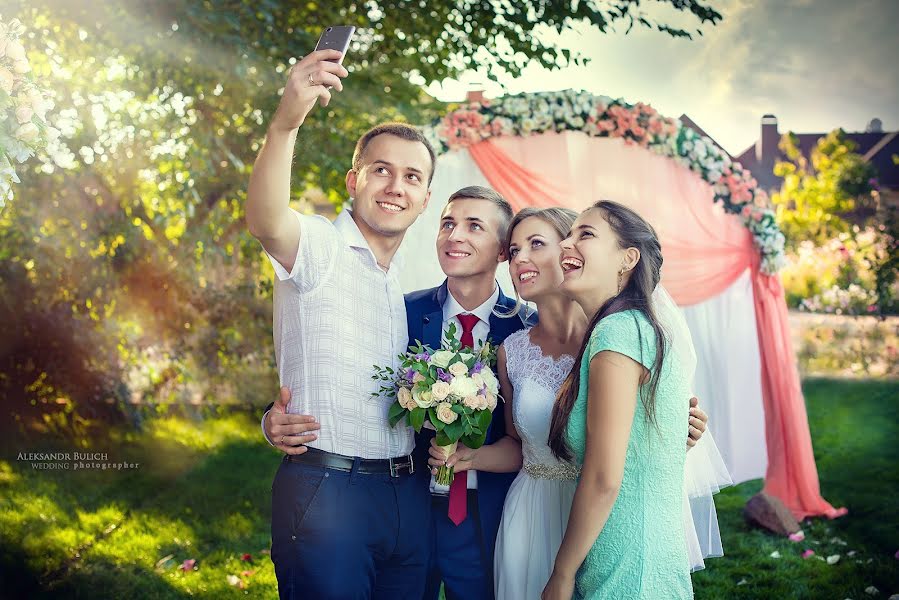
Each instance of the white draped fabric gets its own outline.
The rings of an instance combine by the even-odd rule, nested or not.
[[[750,274],[749,269],[721,294],[696,305],[681,307],[689,326],[697,355],[697,366],[694,389],[709,417],[709,422],[714,431],[717,445],[735,483],[764,477],[767,465],[765,423],[761,385],[761,365]]]

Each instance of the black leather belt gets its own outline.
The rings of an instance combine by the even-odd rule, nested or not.
[[[355,458],[332,453],[313,448],[308,448],[305,453],[298,455],[286,455],[284,459],[293,462],[317,466],[347,472],[352,472],[356,459]],[[412,455],[386,459],[360,459],[357,473],[366,474],[387,474],[396,478],[414,473],[414,467]]]

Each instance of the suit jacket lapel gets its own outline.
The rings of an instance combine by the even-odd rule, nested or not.
[[[433,305],[430,311],[422,315],[423,335],[422,343],[429,346],[434,350],[438,350],[441,346],[442,336],[443,310],[443,306],[447,293],[447,284],[445,281],[440,287],[436,288],[433,297]]]

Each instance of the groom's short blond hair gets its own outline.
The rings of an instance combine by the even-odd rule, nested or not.
[[[447,204],[457,200],[464,200],[469,199],[489,201],[499,209],[500,217],[499,228],[497,234],[501,245],[505,244],[507,233],[514,214],[514,212],[509,202],[501,195],[496,191],[491,188],[483,186],[468,186],[458,190],[451,195],[447,201]]]

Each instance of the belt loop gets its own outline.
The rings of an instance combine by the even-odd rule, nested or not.
[[[361,458],[357,456],[353,458],[353,465],[350,474],[350,481],[353,482],[358,472],[361,462]]]

